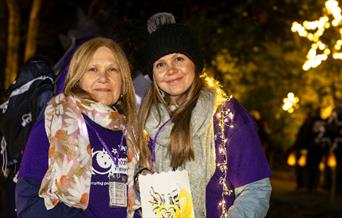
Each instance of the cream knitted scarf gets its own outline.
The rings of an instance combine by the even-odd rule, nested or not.
[[[187,162],[181,167],[178,169],[186,169],[189,174],[190,184],[195,212],[195,217],[205,217],[206,186],[215,171],[216,163],[213,120],[213,116],[219,104],[222,103],[221,98],[214,90],[206,89],[206,88],[201,91],[199,98],[191,116],[191,125],[192,135],[195,157],[194,161]],[[159,172],[173,170],[170,166],[170,160],[168,152],[168,147],[170,143],[170,134],[173,126],[173,122],[169,122],[161,129],[156,141],[156,145],[155,149],[156,161],[155,166]],[[150,115],[147,120],[145,127],[151,138],[153,139],[158,130],[159,126],[166,122],[170,117],[165,107],[161,105],[158,105],[161,112],[161,121],[158,127],[159,120],[156,107],[152,107]]]

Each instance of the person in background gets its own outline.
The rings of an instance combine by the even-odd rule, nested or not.
[[[16,188],[16,208],[18,217],[97,217],[101,218],[112,217],[129,217],[133,216],[135,196],[132,186],[136,160],[134,145],[136,141],[133,131],[136,127],[136,108],[135,97],[129,64],[124,53],[118,44],[108,38],[96,37],[85,42],[76,51],[71,60],[63,92],[50,100],[45,111],[44,118],[36,123],[32,130],[25,149],[19,172]]]
[[[298,191],[316,191],[319,187],[320,173],[319,166],[322,159],[327,149],[325,143],[324,135],[326,131],[325,125],[325,121],[321,118],[320,113],[320,108],[314,108],[310,107],[312,108],[309,112],[303,123],[300,127],[296,136],[296,140],[290,150],[292,150],[295,152],[297,161],[296,166],[296,187]]]
[[[146,173],[144,168],[157,172],[165,172],[175,170],[188,170],[195,215],[196,218],[203,217],[265,217],[268,211],[271,192],[270,176],[271,172],[259,139],[256,124],[245,108],[235,98],[227,96],[216,81],[203,74],[203,59],[195,37],[185,25],[174,22],[173,14],[165,13],[159,13],[148,19],[148,29],[150,33],[147,40],[144,54],[146,70],[152,81],[151,85],[142,102],[139,112],[139,149],[141,170],[136,173]],[[151,143],[146,143],[144,129],[148,134]]]

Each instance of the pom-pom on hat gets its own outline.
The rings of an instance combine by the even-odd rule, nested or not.
[[[172,14],[163,12],[153,15],[147,22],[148,29],[149,35],[145,46],[144,53],[144,57],[145,69],[151,79],[153,79],[153,63],[163,56],[168,54],[175,53],[181,53],[185,55],[192,60],[195,65],[195,69],[197,73],[201,72],[203,68],[203,58],[199,48],[196,40],[192,32],[185,26],[183,24],[175,23],[175,20]]]

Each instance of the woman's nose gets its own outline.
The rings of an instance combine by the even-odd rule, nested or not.
[[[167,71],[168,74],[172,74],[176,72],[177,72],[178,69],[172,64],[168,66]]]
[[[107,82],[108,80],[108,72],[105,70],[101,70],[98,75],[99,75],[99,81],[102,82]]]

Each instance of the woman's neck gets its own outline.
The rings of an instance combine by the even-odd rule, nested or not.
[[[170,100],[169,105],[178,105],[178,106],[183,104],[185,101],[185,97],[186,99],[185,95],[181,95],[183,96],[170,96]]]
[[[169,110],[172,112],[176,111],[183,102],[185,100],[181,99],[178,95],[177,97],[173,96],[175,97],[170,97],[170,101],[168,105]]]

